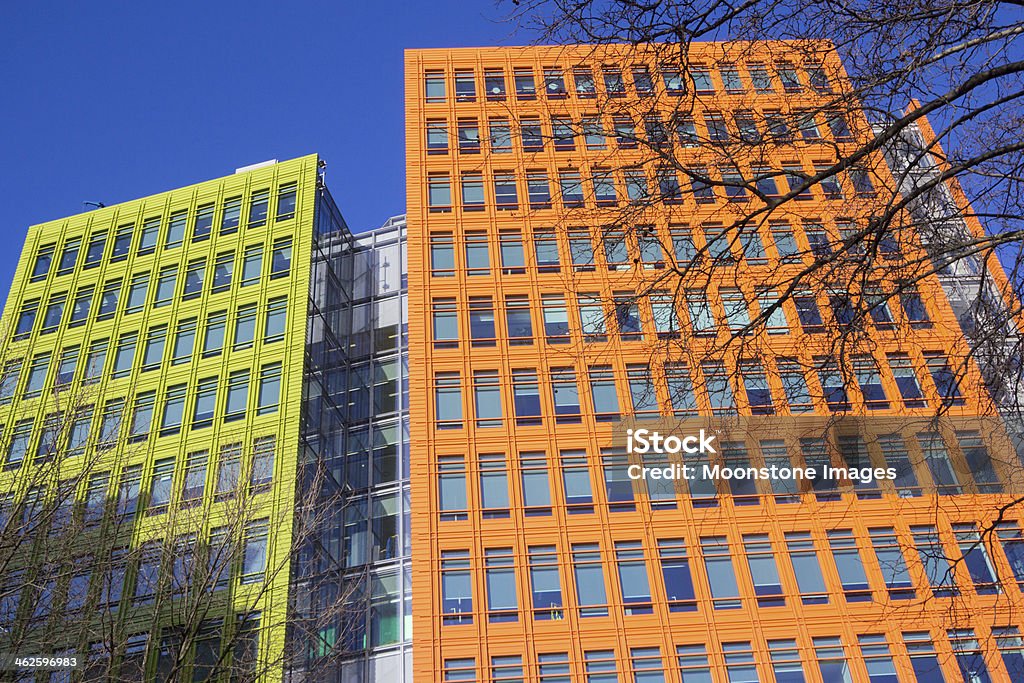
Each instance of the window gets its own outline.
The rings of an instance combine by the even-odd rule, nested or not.
[[[169,305],[172,301],[174,294],[176,285],[177,265],[162,267],[159,272],[154,303],[154,307],[159,307]]]
[[[493,180],[497,210],[518,210],[518,201],[516,179],[515,175],[510,173],[499,172],[495,171]]]
[[[853,364],[854,372],[866,406],[870,410],[889,409],[889,402],[885,394],[878,368],[873,357],[869,356],[858,356],[853,358]]]
[[[493,118],[489,120],[489,136],[492,153],[501,154],[511,153],[512,149],[512,132],[507,118]]]
[[[615,559],[624,608],[625,615],[649,614],[653,613],[650,586],[642,545],[640,541],[615,541]]]
[[[529,546],[528,551],[529,568],[533,616],[535,620],[554,620],[563,618],[563,606],[558,557],[555,546]]]
[[[273,298],[268,301],[264,334],[264,343],[270,343],[282,340],[285,336],[287,316],[287,296]]]
[[[485,583],[487,594],[488,621],[494,623],[516,621],[518,606],[515,571],[515,562],[512,548],[489,548],[485,551]]]
[[[187,210],[182,210],[171,213],[168,220],[168,229],[165,239],[164,248],[168,249],[180,246],[184,241],[186,235],[187,221]]]
[[[481,144],[479,127],[477,119],[458,119],[457,130],[458,151],[463,154],[475,154],[479,153]]]
[[[874,184],[871,178],[871,174],[868,170],[861,168],[852,168],[849,172],[850,178],[856,193],[860,196],[874,196],[875,192]]]
[[[248,220],[248,227],[252,228],[264,226],[267,221],[270,193],[270,189],[260,189],[252,192],[250,196],[250,200]]]
[[[58,276],[72,272],[75,268],[81,247],[82,239],[81,237],[67,239],[63,246],[57,272]]]
[[[914,589],[897,536],[892,528],[871,528],[869,532],[876,557],[891,599],[914,599]]]
[[[32,435],[32,430],[34,419],[29,419],[21,420],[15,423],[7,448],[6,459],[5,464],[7,468],[13,468],[21,465],[29,451],[30,442]]]
[[[578,387],[574,370],[570,368],[553,368],[551,376],[552,397],[555,411],[556,423],[580,423],[580,404]]]
[[[456,624],[471,624],[473,619],[472,582],[470,568],[469,551],[451,550],[442,550],[441,555],[441,577],[442,623],[447,625]]]
[[[90,285],[79,288],[76,293],[72,305],[70,319],[68,325],[69,328],[84,325],[87,321],[94,292],[94,286]]]
[[[584,341],[590,342],[607,340],[607,334],[604,309],[601,303],[598,292],[590,294],[580,294],[578,300],[578,309]]]
[[[240,479],[242,446],[240,443],[232,443],[221,446],[219,454],[216,487],[216,497],[219,501],[232,496],[237,492]]]
[[[227,311],[219,311],[210,313],[207,317],[204,332],[203,358],[218,355],[222,350],[224,345],[227,316]]]
[[[46,384],[49,369],[51,354],[48,353],[34,355],[29,366],[28,377],[24,391],[25,398],[39,396]]]
[[[172,365],[182,364],[190,360],[193,352],[197,326],[197,320],[194,318],[182,320],[177,323],[171,361]]]
[[[541,409],[538,380],[536,372],[532,370],[513,369],[513,398],[517,425],[522,426],[540,424]]]
[[[229,421],[240,419],[243,417],[248,404],[248,394],[250,374],[249,370],[232,371],[228,377],[227,396],[226,400],[224,420]]]
[[[49,244],[41,247],[37,251],[29,281],[34,282],[44,280],[48,274],[52,263],[56,248],[55,244]]]
[[[292,182],[282,183],[278,189],[276,208],[276,221],[286,220],[294,217],[296,208],[297,188],[297,183],[293,180]]]
[[[234,261],[234,252],[222,252],[216,256],[214,267],[212,290],[213,293],[225,291],[230,287]]]
[[[257,415],[267,414],[278,410],[280,401],[282,370],[281,362],[277,362],[262,366],[260,373],[260,382],[257,400]]]
[[[455,89],[456,101],[461,102],[471,102],[475,101],[476,95],[475,73],[471,70],[466,71],[455,71]]]
[[[773,398],[766,374],[760,362],[756,361],[745,361],[740,363],[739,371],[743,382],[750,411],[754,415],[769,415],[775,413]]]
[[[979,682],[987,682],[993,680],[988,671],[984,655],[972,629],[949,630],[948,633],[954,657],[964,681]]]
[[[519,465],[522,489],[523,503],[526,509],[524,514],[528,517],[546,516],[551,514],[551,488],[548,477],[548,460],[544,452],[524,452],[519,454]]]
[[[193,228],[192,241],[197,242],[205,240],[209,238],[211,233],[214,219],[215,206],[212,202],[208,204],[200,205],[197,209]],[[115,241],[115,255],[117,251],[117,244]]]
[[[785,536],[788,554],[795,575],[803,604],[823,604],[828,603],[828,596],[813,541],[809,532],[786,532]]]
[[[506,326],[510,345],[527,345],[532,344],[533,337],[532,322],[528,295],[508,295],[505,300],[506,314]]]
[[[610,97],[623,97],[625,94],[625,86],[621,71],[613,67],[603,67],[602,74],[606,94]]]
[[[178,433],[183,422],[187,385],[181,384],[168,387],[166,391],[165,396],[160,435],[164,436]]]
[[[31,333],[34,326],[40,304],[40,299],[33,299],[24,302],[20,308],[14,335],[14,339],[22,339],[28,337]]]
[[[845,116],[838,112],[828,112],[827,124],[832,135],[836,142],[845,142],[853,139],[853,135],[848,122]]]
[[[815,296],[810,292],[795,292],[793,298],[799,320],[805,333],[813,333],[823,331],[823,320]]]
[[[155,369],[159,367],[163,359],[168,329],[166,325],[160,325],[148,330],[146,338],[146,344],[143,356],[142,365],[142,371]]]
[[[943,403],[947,405],[963,405],[965,401],[960,392],[959,385],[959,378],[950,367],[946,356],[941,352],[924,352],[925,361],[928,371],[932,378],[939,396]]]
[[[593,497],[588,464],[585,450],[562,450],[559,455],[565,503],[569,514],[593,513]]]
[[[262,266],[263,244],[248,245],[244,250],[241,277],[241,286],[245,286],[257,283],[259,281],[262,271]]]
[[[62,318],[67,296],[67,292],[51,295],[48,301],[44,312],[41,330],[41,335],[55,331],[59,326]]]
[[[598,206],[615,206],[618,202],[618,198],[613,174],[609,171],[600,169],[594,169],[594,174],[592,177],[592,182],[595,199]]]
[[[996,640],[997,647],[1010,678],[1015,680],[1024,677],[1024,642],[1017,627],[1013,626],[997,627],[992,629],[992,633]]]
[[[645,364],[631,364],[626,366],[633,413],[638,416],[651,416],[658,414],[659,406],[655,388],[649,365]]]
[[[135,274],[130,283],[126,305],[126,313],[133,313],[142,310],[146,301],[149,282],[149,273]],[[88,308],[88,299],[83,303],[87,313]],[[90,299],[92,293],[90,288],[89,295]]]
[[[445,75],[443,71],[428,71],[425,73],[424,84],[425,96],[426,102],[431,103],[444,102],[446,94],[445,89]]]
[[[701,537],[700,543],[704,559],[705,568],[710,584],[713,601],[714,609],[735,609],[741,606],[737,584],[732,562],[729,552],[728,539],[724,537]]]
[[[930,327],[930,318],[926,307],[917,289],[912,285],[903,284],[900,287],[899,301],[903,312],[912,327],[920,328],[925,327]]]
[[[719,292],[724,310],[727,324],[731,332],[735,335],[750,333],[750,320],[748,306],[743,291],[735,288],[722,288]]]
[[[437,420],[436,429],[462,429],[462,397],[460,376],[458,372],[442,372],[435,374],[435,418]]]
[[[485,95],[488,101],[503,101],[506,97],[506,84],[503,69],[486,69],[484,75],[484,85]]]
[[[95,341],[90,344],[86,359],[85,370],[82,380],[83,384],[93,384],[99,382],[104,369],[109,340],[104,339]]]
[[[447,121],[443,119],[439,120],[428,120],[426,123],[426,145],[428,154],[446,154],[448,150],[448,136]]]
[[[483,211],[485,207],[485,199],[483,178],[480,173],[463,173],[461,177],[461,193],[462,209],[465,211]]]
[[[236,310],[233,341],[233,350],[238,350],[252,347],[254,342],[256,329],[257,307],[256,303],[242,305]]]
[[[197,259],[189,262],[186,267],[182,297],[183,300],[198,298],[202,293],[204,283],[206,262],[205,259]]]
[[[206,427],[212,425],[213,418],[216,407],[216,393],[218,382],[218,378],[215,377],[199,380],[197,384],[195,401],[194,403],[192,428],[195,429]]]
[[[224,200],[223,206],[221,223],[219,231],[220,234],[228,234],[236,232],[240,224],[242,199],[241,197],[233,197]]]
[[[608,616],[608,602],[605,589],[599,544],[573,544],[572,550],[573,574],[576,586],[577,600],[580,617]]]
[[[584,206],[583,186],[579,172],[568,170],[559,170],[559,182],[562,200],[563,204],[565,208],[579,208]]]
[[[804,671],[800,656],[800,651],[795,640],[769,640],[768,645],[772,669],[777,683],[801,683],[806,680]],[[757,680],[756,676],[750,680]]]
[[[435,348],[452,348],[458,346],[458,320],[456,300],[451,298],[435,299],[432,304],[433,332],[433,339]]]
[[[116,378],[128,376],[131,372],[133,366],[139,335],[137,332],[122,334],[118,339],[116,347],[112,376]]]
[[[538,271],[542,273],[549,272],[558,272],[560,269],[560,262],[558,242],[553,233],[544,231],[535,231],[533,239],[538,267]]]
[[[863,563],[853,532],[847,529],[828,530],[828,539],[831,553],[837,569],[844,594],[848,602],[871,601],[871,593]]]
[[[979,491],[984,492],[997,493],[1002,491],[1002,486],[995,470],[988,450],[978,431],[957,431],[955,434],[967,465],[968,470],[971,474]]]
[[[590,368],[589,375],[590,387],[596,421],[615,421],[619,419],[620,410],[613,371],[610,366],[595,366]]]
[[[149,503],[149,514],[165,511],[171,497],[173,476],[175,464],[175,459],[171,457],[155,461],[152,476]]]
[[[523,118],[520,122],[520,134],[523,150],[526,153],[538,152],[543,151],[544,137],[540,121],[535,118]]]
[[[484,518],[508,517],[509,513],[508,474],[504,454],[481,454],[479,458],[480,472],[479,478],[480,482],[481,500]]]
[[[496,342],[496,333],[493,303],[491,297],[470,297],[469,306],[470,336],[472,346],[476,347],[487,346],[494,346]]]
[[[242,572],[241,581],[244,584],[259,582],[263,577],[266,566],[268,543],[268,524],[265,519],[247,524],[245,532],[245,542],[242,561]]]
[[[714,336],[716,332],[716,322],[706,294],[703,290],[686,290],[685,295],[686,305],[694,335],[699,336]]]
[[[454,273],[455,262],[454,253],[454,241],[451,233],[431,233],[430,238],[430,246],[431,272],[432,276],[453,277]]]
[[[434,174],[428,177],[428,204],[430,213],[446,212],[450,212],[452,207],[450,180],[448,174]]]
[[[815,142],[821,139],[821,135],[813,111],[803,111],[797,113],[798,120],[797,125],[800,131],[801,137],[805,142]]]
[[[545,171],[527,171],[527,181],[528,199],[531,209],[544,209],[551,208],[551,196],[549,180]]]
[[[542,298],[542,314],[546,339],[549,344],[563,344],[569,342],[569,333],[568,316],[564,298],[560,295],[544,294]]]
[[[186,463],[181,494],[181,503],[182,507],[191,506],[202,500],[205,490],[208,459],[208,450],[189,453]]]

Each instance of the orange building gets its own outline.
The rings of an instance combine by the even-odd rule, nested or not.
[[[827,115],[827,102],[849,103],[842,67],[828,45],[694,44],[683,74],[651,48],[548,47],[411,50],[406,53],[409,326],[410,354],[414,678],[418,681],[662,682],[723,681],[1024,681],[1020,584],[1024,586],[1024,544],[1012,494],[1017,460],[977,367],[964,359],[964,334],[938,275],[912,276],[928,252],[907,221],[891,240],[867,241],[873,276],[855,292],[834,290],[842,265],[827,266],[836,247],[867,230],[877,189],[895,184],[880,150],[810,188],[801,182],[868,139],[870,123],[857,111]],[[631,465],[657,467],[675,463],[727,467],[892,468],[892,475],[860,482],[851,475],[799,482],[778,478],[671,481],[636,478]],[[719,425],[719,447],[702,455],[645,457],[626,451],[623,429],[645,419],[664,426]],[[818,264],[809,288],[783,296],[786,278]],[[764,196],[790,199],[761,221],[740,221],[766,205]],[[756,198],[730,178],[756,176],[768,168]],[[863,323],[849,330],[856,301],[871,301]],[[732,141],[750,143],[742,154],[726,154]],[[839,413],[858,418],[844,427],[829,419]],[[1005,284],[1003,272],[990,264],[988,278]]]

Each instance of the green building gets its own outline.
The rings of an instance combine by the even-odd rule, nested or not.
[[[352,304],[344,278],[359,248],[321,182],[318,156],[254,165],[229,176],[30,227],[4,312],[0,390],[0,511],[0,651],[77,660],[86,680],[279,680],[285,672],[314,674],[312,661],[323,667],[345,629],[354,651],[368,643],[352,615],[371,578],[365,568],[355,575],[330,540],[350,506],[352,485],[344,485],[335,454],[344,452],[346,394],[330,388],[346,382],[353,342],[339,331],[351,328]],[[397,323],[382,335],[397,353]],[[43,680],[48,674],[22,670],[19,680]],[[353,589],[339,580],[347,571]]]

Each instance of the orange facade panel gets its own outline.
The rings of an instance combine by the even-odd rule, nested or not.
[[[784,134],[782,126],[849,93],[842,67],[830,45],[783,43],[692,45],[685,75],[655,48],[570,46],[406,51],[406,101],[409,318],[410,362],[414,663],[416,680],[663,681],[772,679],[773,673],[803,671],[807,680],[862,680],[891,671],[894,680],[911,680],[933,665],[953,677],[967,654],[985,662],[995,681],[1009,671],[1005,652],[1019,627],[1024,554],[1019,525],[998,512],[1013,478],[1006,436],[977,418],[996,413],[976,366],[966,359],[964,337],[936,276],[908,277],[927,255],[909,222],[871,255],[884,265],[856,294],[881,301],[862,330],[848,330],[835,270],[808,277],[806,291],[777,291],[813,264],[828,263],[830,247],[871,226],[875,190],[894,184],[879,151],[866,154],[835,182],[802,189],[799,180],[865,140],[870,130],[864,115],[812,120]],[[624,425],[736,416],[777,420],[780,427],[730,439],[697,465],[819,467],[852,462],[893,467],[895,477],[872,486],[847,478],[791,487],[776,481],[636,481],[628,468],[686,462],[673,456],[644,458],[625,449]],[[902,419],[908,427],[816,437],[792,428],[804,416],[841,414]],[[792,200],[771,212],[763,198],[738,195],[729,174],[757,172],[759,166],[786,169],[766,192]],[[726,164],[711,143],[718,136],[758,135],[770,141]],[[648,156],[671,148],[670,164]],[[930,423],[940,405],[951,421]]]

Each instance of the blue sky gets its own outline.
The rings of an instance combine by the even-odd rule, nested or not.
[[[4,2],[0,14],[0,70],[4,80],[0,111],[1,184],[5,195],[2,234],[9,246],[0,253],[0,287],[8,288],[27,226],[82,211],[85,199],[111,204],[224,175],[246,164],[319,152],[328,160],[327,182],[353,230],[371,229],[404,208],[403,48],[520,44],[491,1],[434,0],[430,2],[268,2],[261,0],[142,2]]]

